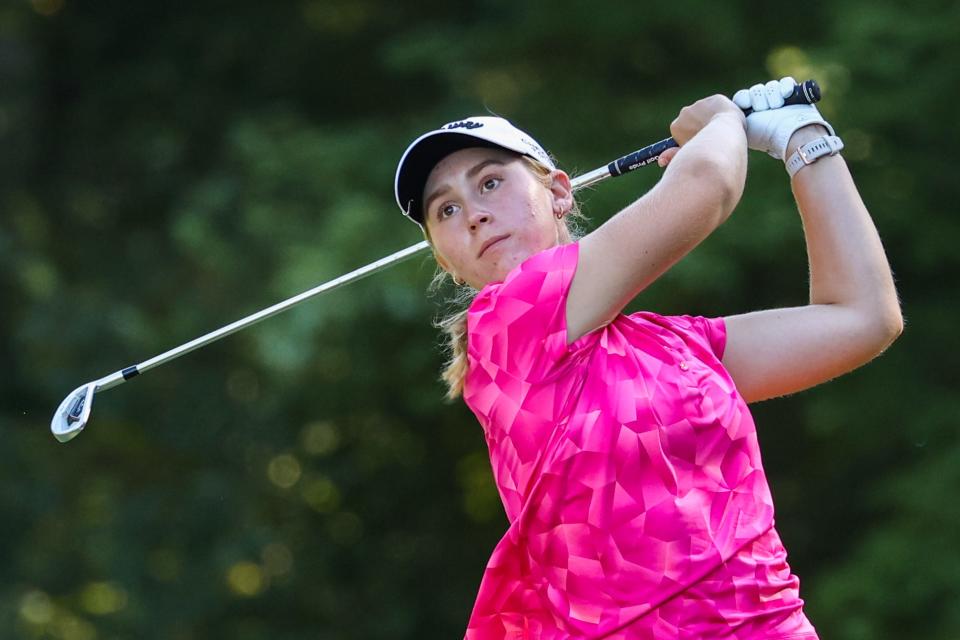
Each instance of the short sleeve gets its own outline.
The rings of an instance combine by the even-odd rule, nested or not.
[[[682,316],[685,320],[689,322],[691,328],[696,335],[702,337],[709,349],[716,357],[718,361],[722,360],[726,343],[726,331],[724,319],[722,317],[710,318],[699,316]]]
[[[577,265],[579,244],[573,243],[554,247],[533,255],[509,273],[503,282],[489,284],[478,294],[468,310],[468,358],[471,367],[482,367],[492,376],[497,372],[505,372],[515,379],[534,382],[546,377],[567,351],[566,300]]]

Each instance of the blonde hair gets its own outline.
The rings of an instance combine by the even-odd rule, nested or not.
[[[467,311],[478,291],[467,285],[455,281],[451,275],[440,267],[438,259],[438,268],[429,287],[430,291],[436,292],[449,281],[456,287],[453,295],[446,300],[447,313],[434,321],[434,326],[442,330],[446,339],[445,347],[447,358],[441,377],[447,387],[446,398],[451,401],[461,396],[467,371]],[[584,219],[578,203],[574,200],[573,206],[558,222],[559,244],[571,244],[583,234],[578,224]],[[548,189],[551,185],[551,170],[527,156],[521,156],[528,170]],[[430,243],[436,259],[437,254],[425,224],[424,231],[426,238]]]

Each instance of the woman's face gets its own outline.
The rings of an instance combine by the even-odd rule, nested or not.
[[[484,148],[467,148],[447,156],[434,167],[427,180],[424,190],[424,211],[425,223],[441,267],[478,290],[490,282],[502,281],[509,272],[531,255],[558,244],[559,222],[554,213],[568,211],[572,203],[572,192],[568,176],[560,171],[552,171],[549,189],[529,169],[520,156],[503,150]]]

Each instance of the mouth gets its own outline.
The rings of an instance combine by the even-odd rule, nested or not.
[[[488,249],[501,241],[509,237],[509,234],[503,234],[505,235],[495,236],[487,240],[482,246],[479,252],[477,258],[481,257]]]

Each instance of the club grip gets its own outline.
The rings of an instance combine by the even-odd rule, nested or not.
[[[792,94],[784,99],[784,106],[790,105],[813,104],[820,101],[821,97],[821,91],[817,82],[813,79],[809,79],[795,86]],[[743,110],[745,116],[749,116],[753,111],[750,107]]]
[[[659,156],[665,151],[670,148],[677,147],[678,145],[673,138],[667,138],[626,155],[608,164],[607,168],[611,176],[615,177],[619,176],[656,161]]]
[[[656,161],[661,154],[668,149],[679,146],[673,138],[668,138],[633,152],[609,163],[607,167],[610,176],[617,177],[643,166]],[[813,104],[821,100],[821,91],[817,81],[810,79],[796,85],[792,94],[784,99],[784,105]],[[749,115],[754,111],[750,107],[744,110],[745,117]]]

